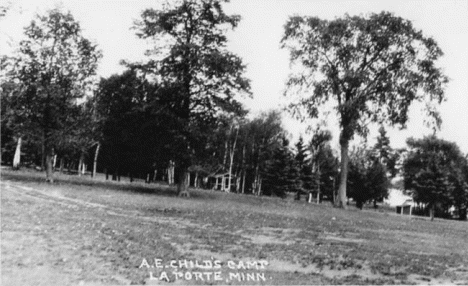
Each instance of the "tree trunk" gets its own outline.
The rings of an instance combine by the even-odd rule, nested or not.
[[[247,171],[243,170],[242,186],[241,193],[244,194],[245,192],[245,184],[246,176],[246,172]]]
[[[301,190],[297,190],[295,200],[296,200],[300,201],[301,199]]]
[[[81,176],[82,175],[82,171],[84,162],[84,152],[81,152],[78,166],[78,176]]]
[[[262,179],[259,174],[258,185],[258,196],[261,196],[262,194]]]
[[[188,170],[180,170],[178,178],[177,191],[178,196],[181,197],[190,197],[187,186]]]
[[[258,195],[258,191],[259,179],[260,175],[259,177],[259,168],[258,163],[255,169],[255,175],[254,179],[253,192]]]
[[[336,197],[336,176],[334,176],[333,181],[333,188],[332,192],[333,196],[333,202],[335,205]]]
[[[157,169],[154,170],[153,182],[156,182],[157,176]]]
[[[341,151],[341,160],[340,165],[341,169],[340,174],[340,183],[338,192],[338,196],[336,197],[335,206],[346,209],[346,200],[347,196],[346,195],[347,183],[348,167],[348,163],[349,159],[348,156],[349,140],[345,140],[341,141],[340,139]]]
[[[246,146],[244,143],[242,153],[242,166],[241,170],[242,176],[242,182],[241,193],[244,194],[245,188],[245,180],[246,174],[245,167],[246,169],[245,160]]]
[[[13,162],[13,169],[18,170],[20,165],[21,151],[22,138],[20,136],[17,141],[17,145],[15,151]]]
[[[50,183],[52,183],[54,182],[53,175],[53,161],[54,151],[52,147],[48,147],[47,149],[46,147],[45,165],[46,173],[46,181]]]
[[[356,207],[360,209],[361,211],[363,208],[363,202],[361,200],[357,200],[359,201],[356,201]]]
[[[318,165],[317,172],[317,177],[318,177],[316,182],[317,184],[317,194],[316,203],[319,204],[320,204],[320,200],[321,188],[320,184],[321,174],[320,168]]]
[[[93,179],[96,175],[97,169],[97,164],[98,156],[100,148],[100,143],[98,143],[96,147],[96,148],[93,161],[93,170],[91,176]]]
[[[65,161],[64,163],[64,159],[62,156],[60,159],[60,168],[59,172],[62,173],[63,173],[64,165]]]
[[[174,174],[175,164],[171,159],[169,162],[168,172],[167,170],[168,175],[167,180],[168,178],[168,183],[169,185],[173,185],[174,183]]]
[[[54,154],[53,159],[53,169],[55,172],[56,168],[57,158],[57,154]]]
[[[45,144],[44,140],[45,141],[44,137],[42,138],[41,151],[42,151],[41,158],[41,171],[44,171],[45,167],[46,155],[46,149]]]
[[[231,192],[232,174],[233,162],[235,151],[237,141],[239,130],[239,128],[237,128],[235,139],[231,150],[230,152],[230,156],[229,173],[228,190],[228,192]]]
[[[432,222],[434,220],[435,210],[435,204],[433,204],[435,203],[431,204],[430,209],[430,216]]]
[[[225,168],[227,160],[228,148],[228,142],[226,138],[225,145],[225,150],[223,158],[223,168]]]

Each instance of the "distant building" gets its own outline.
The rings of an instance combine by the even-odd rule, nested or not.
[[[389,193],[388,198],[384,199],[384,203],[390,206],[395,207],[399,205],[401,205],[408,201],[413,201],[411,196],[405,195],[402,190],[393,188],[391,188],[390,190],[389,188]],[[414,206],[414,201],[413,204]]]
[[[226,192],[230,192],[236,185],[236,177],[232,175],[231,176],[231,184],[229,184],[229,173],[221,173],[217,174],[212,174],[208,176],[208,183],[211,189],[216,190],[224,191]],[[231,190],[229,188],[230,186]]]
[[[384,199],[384,203],[396,209],[396,213],[401,214],[411,215],[413,213],[413,209],[416,205],[411,196],[404,194],[403,189],[403,183],[401,177],[395,177],[391,182],[391,188],[389,189],[389,193],[388,198]]]
[[[412,215],[414,206],[415,206],[414,201],[411,199],[406,201],[403,204],[399,205],[396,206],[396,212],[397,214],[406,215]]]

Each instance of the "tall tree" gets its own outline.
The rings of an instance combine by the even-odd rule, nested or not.
[[[299,174],[297,185],[298,185],[296,197],[297,200],[300,200],[301,194],[305,192],[307,189],[311,189],[312,173],[308,151],[308,148],[305,146],[302,135],[300,137],[295,145],[296,148],[295,163],[298,170]]]
[[[173,88],[173,96],[178,99],[175,115],[179,121],[179,134],[177,142],[174,146],[177,150],[176,167],[179,171],[178,190],[179,195],[188,195],[186,184],[187,170],[191,163],[192,156],[196,151],[192,143],[192,137],[191,126],[194,121],[201,121],[216,117],[219,111],[232,109],[236,92],[249,92],[249,81],[242,76],[245,68],[240,58],[226,50],[227,39],[225,35],[228,30],[236,27],[241,19],[238,15],[230,16],[225,13],[222,7],[223,0],[181,0],[171,4],[166,4],[162,10],[148,9],[141,14],[141,20],[137,23],[138,35],[142,38],[160,40],[152,51],[157,58],[151,60],[144,66],[145,70],[159,76],[162,85]]]
[[[286,196],[286,193],[296,190],[298,186],[296,184],[299,173],[294,162],[294,157],[292,152],[289,147],[289,141],[283,136],[279,138],[278,143],[275,147],[270,157],[266,162],[266,167],[264,171],[264,181],[263,185],[265,190],[264,194],[274,194],[282,198]]]
[[[290,49],[291,61],[299,66],[297,74],[292,74],[288,82],[288,92],[296,92],[304,95],[299,102],[290,106],[298,110],[305,108],[310,117],[317,117],[319,106],[333,99],[338,116],[341,131],[339,140],[341,148],[341,168],[339,194],[336,204],[344,208],[346,204],[346,187],[348,168],[348,153],[349,143],[355,134],[366,136],[367,132],[367,121],[386,122],[403,127],[407,121],[409,105],[414,101],[426,101],[428,105],[427,113],[435,118],[435,123],[440,125],[440,119],[432,102],[439,103],[444,99],[443,88],[448,79],[435,64],[439,57],[443,54],[434,39],[424,36],[422,32],[414,28],[410,21],[398,17],[388,12],[365,16],[346,16],[332,20],[325,20],[314,17],[293,16],[286,23],[282,46]]]
[[[46,161],[46,173],[47,181],[53,182],[52,171],[52,161],[54,153],[54,148],[60,136],[67,127],[69,112],[76,104],[78,99],[84,96],[90,87],[97,67],[97,63],[101,55],[94,44],[82,36],[80,26],[70,13],[55,9],[47,12],[45,16],[38,15],[25,30],[26,39],[20,42],[19,52],[14,60],[12,76],[20,82],[24,89],[21,96],[22,106],[28,116],[27,120],[31,122],[37,122],[41,135]]]
[[[136,173],[148,173],[155,163],[166,166],[171,158],[169,146],[174,139],[172,131],[176,123],[170,114],[170,92],[162,89],[149,82],[135,70],[128,70],[119,75],[113,75],[106,79],[102,79],[96,94],[96,109],[101,122],[101,130],[96,133],[102,132],[102,153],[103,164],[108,172],[113,174],[113,180],[118,179],[119,175],[124,173],[132,175]]]
[[[386,133],[386,129],[382,126],[378,129],[379,135],[377,138],[377,141],[374,147],[374,149],[376,152],[377,157],[382,164],[387,164],[390,158],[391,149],[390,144],[390,140]]]
[[[272,158],[274,151],[280,143],[285,134],[281,121],[281,114],[276,111],[269,111],[261,114],[250,122],[249,135],[249,140],[250,144],[249,149],[250,156],[249,161],[252,186],[252,192],[257,195],[262,195],[262,188],[263,178],[267,168],[267,163],[270,158]]]
[[[369,191],[369,200],[372,200],[374,204],[374,208],[377,208],[377,202],[381,202],[384,199],[388,197],[388,189],[390,185],[390,182],[387,176],[387,169],[384,164],[383,164],[376,158],[370,158],[370,162],[368,166],[366,174]]]
[[[405,189],[409,191],[412,195],[415,201],[421,202],[427,204],[430,210],[431,219],[434,218],[437,205],[443,205],[446,209],[451,205],[456,205],[460,213],[466,213],[468,194],[466,182],[463,173],[466,166],[466,160],[455,143],[449,142],[438,138],[434,136],[429,136],[422,139],[415,139],[411,138],[407,140],[409,148],[407,157],[403,165]]]

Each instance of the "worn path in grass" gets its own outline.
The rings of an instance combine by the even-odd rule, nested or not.
[[[457,284],[468,284],[468,262],[467,223],[452,221],[416,219],[371,211],[340,210],[320,205],[310,205],[299,202],[198,190],[192,191],[193,197],[189,199],[174,197],[172,189],[162,186],[92,181],[88,179],[62,176],[55,185],[45,184],[39,174],[3,172],[1,186],[2,244],[2,278],[4,285],[81,285],[176,284]],[[189,262],[220,261],[220,268],[192,268],[184,263],[185,259]],[[203,272],[219,272],[222,281]],[[154,259],[161,259],[162,269],[155,267]],[[171,260],[183,263],[176,268],[170,267]],[[168,275],[169,281],[159,280],[164,270]],[[142,266],[143,258],[153,267]],[[185,276],[178,279],[173,271]]]

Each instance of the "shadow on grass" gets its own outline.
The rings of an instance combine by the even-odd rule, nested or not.
[[[137,194],[153,195],[158,196],[173,197],[177,197],[177,193],[175,187],[162,183],[156,183],[146,184],[142,182],[134,182],[104,181],[101,179],[93,179],[87,176],[80,177],[76,175],[54,173],[54,185],[61,185],[93,187],[103,189],[111,189],[116,191],[129,192]],[[33,183],[45,186],[51,184],[45,181],[45,174],[46,173],[30,169],[22,169],[17,171],[12,169],[2,168],[1,176],[1,180],[8,180],[12,181]],[[192,199],[215,199],[214,195],[205,190],[202,191],[190,189],[190,195]]]

